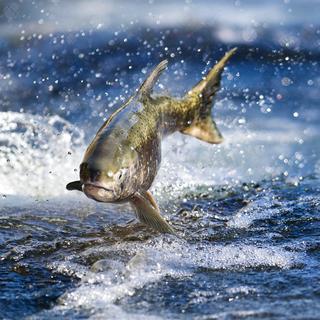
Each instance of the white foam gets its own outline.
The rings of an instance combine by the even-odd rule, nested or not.
[[[279,215],[281,211],[280,208],[283,210],[283,204],[281,205],[279,201],[276,200],[272,192],[268,191],[264,191],[263,194],[259,194],[258,198],[251,199],[248,205],[239,210],[235,215],[231,217],[229,221],[227,222],[227,226],[235,228],[248,228],[256,220],[269,218],[273,216]]]
[[[207,244],[190,244],[181,239],[159,237],[144,243],[121,243],[108,247],[104,246],[89,249],[81,254],[82,259],[96,255],[102,260],[94,264],[93,268],[87,267],[86,272],[81,265],[76,265],[69,259],[64,262],[56,263],[50,267],[57,271],[69,274],[74,272],[82,279],[79,287],[65,294],[61,299],[61,304],[53,309],[54,312],[61,312],[66,309],[80,309],[89,310],[95,319],[112,317],[117,311],[120,319],[128,319],[129,315],[115,304],[119,299],[132,296],[140,289],[150,283],[160,282],[166,275],[179,280],[191,276],[200,268],[215,270],[241,270],[245,268],[276,267],[287,269],[302,261],[302,254],[287,251],[280,247],[264,245],[260,246],[240,244],[223,245]],[[133,319],[140,316],[129,313]],[[95,267],[100,263],[99,269]],[[91,270],[101,271],[96,273]]]
[[[1,168],[0,175],[0,194],[8,195],[35,196],[55,196],[65,193],[65,184],[70,181],[77,179],[78,173],[75,171],[79,164],[84,149],[83,136],[82,131],[77,128],[58,116],[44,117],[43,116],[12,112],[0,112],[0,164]]]
[[[225,141],[220,145],[211,145],[188,136],[177,133],[167,138],[163,143],[162,162],[153,189],[157,194],[169,186],[179,194],[179,190],[199,185],[231,185],[244,181],[255,181],[276,176],[290,168],[290,161],[295,163],[304,161],[303,155],[296,159],[290,160],[294,155],[297,144],[300,140],[306,141],[313,139],[317,130],[304,132],[299,124],[289,122],[284,125],[284,121],[277,122],[277,118],[264,122],[263,127],[256,129],[245,126],[238,127],[233,124],[217,123],[225,137]],[[46,117],[35,115],[11,112],[0,112],[0,195],[13,195],[21,197],[52,197],[66,194],[65,186],[68,182],[79,178],[78,168],[86,146],[83,131],[58,116]],[[289,163],[280,163],[279,155],[284,159],[290,159]],[[6,200],[1,203],[9,202]]]
[[[269,120],[265,120],[263,124],[256,123],[257,128],[253,128],[249,125],[239,127],[234,124],[230,124],[229,129],[225,123],[218,123],[218,127],[220,127],[225,139],[221,145],[211,145],[188,136],[177,133],[167,138],[163,144],[162,163],[154,187],[154,191],[161,190],[166,186],[172,185],[175,191],[199,185],[234,185],[242,182],[259,181],[263,179],[275,177],[286,171],[290,171],[291,166],[298,163],[294,156],[298,140],[306,141],[314,139],[315,134],[307,134],[303,132],[303,125],[274,118]],[[294,170],[294,178],[299,174],[298,170]],[[287,162],[280,162],[278,158],[287,159]],[[298,161],[303,162],[303,158]]]

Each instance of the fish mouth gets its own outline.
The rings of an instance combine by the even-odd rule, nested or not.
[[[88,188],[93,188],[100,189],[104,190],[108,192],[114,192],[114,190],[110,189],[105,187],[100,184],[92,183],[87,183],[83,184],[83,189]]]
[[[83,184],[83,191],[87,197],[99,202],[113,202],[117,200],[117,197],[113,189],[106,188],[106,187],[98,183],[87,183]]]

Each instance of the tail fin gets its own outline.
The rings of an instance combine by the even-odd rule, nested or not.
[[[188,99],[195,99],[199,105],[199,113],[194,120],[188,127],[181,131],[182,133],[193,136],[199,139],[212,144],[217,144],[222,142],[223,138],[211,116],[211,111],[213,98],[220,87],[221,75],[226,64],[238,48],[234,48],[226,53],[222,59],[212,68],[205,78],[198,83],[192,90],[188,92]]]

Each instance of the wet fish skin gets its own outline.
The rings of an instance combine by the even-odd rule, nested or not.
[[[82,190],[88,197],[101,202],[110,202],[114,203],[129,201],[133,206],[140,221],[161,232],[173,233],[173,229],[160,215],[158,207],[149,190],[160,166],[161,158],[161,140],[176,131],[190,135],[212,144],[221,143],[223,139],[211,116],[212,101],[215,94],[220,87],[221,74],[226,63],[235,52],[236,48],[226,53],[224,57],[212,68],[206,77],[201,81],[181,99],[177,99],[166,96],[153,97],[152,89],[159,76],[166,69],[167,61],[162,61],[152,72],[142,85],[136,94],[129,99],[124,105],[111,115],[98,131],[96,135],[86,151],[80,167],[80,181],[72,182],[67,185],[68,190]]]

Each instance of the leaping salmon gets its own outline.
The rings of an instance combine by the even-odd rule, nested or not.
[[[69,190],[80,190],[88,197],[96,201],[110,203],[130,202],[135,210],[137,217],[141,222],[162,233],[174,233],[173,229],[163,218],[156,202],[149,190],[160,166],[161,154],[161,139],[176,131],[192,136],[212,144],[220,144],[223,139],[211,115],[213,98],[220,87],[221,75],[226,64],[235,52],[236,47],[225,54],[223,58],[210,70],[208,74],[181,99],[177,99],[166,96],[152,96],[153,88],[161,73],[167,68],[168,60],[161,61],[143,83],[135,95],[129,98],[127,102],[111,115],[98,131],[85,153],[80,168],[80,180],[71,182],[65,187]]]

